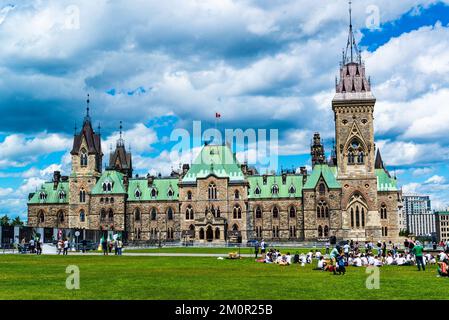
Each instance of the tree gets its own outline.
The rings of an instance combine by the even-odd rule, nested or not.
[[[0,226],[10,226],[10,218],[6,215],[4,215],[4,216],[0,218]]]
[[[17,216],[11,221],[10,225],[13,226],[22,226],[24,225],[23,220],[22,222],[19,216]]]

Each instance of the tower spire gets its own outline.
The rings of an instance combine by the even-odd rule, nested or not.
[[[120,121],[120,125],[119,129],[120,129],[119,133],[120,135],[118,140],[117,141],[117,147],[123,147],[124,145],[124,141],[122,137],[122,132],[123,128],[122,121]]]
[[[91,95],[87,94],[86,107],[86,115],[84,121],[85,122],[90,122],[90,113],[89,115],[90,109],[90,96]]]
[[[349,32],[347,44],[346,49],[344,53],[343,60],[343,65],[356,62],[359,63],[361,62],[361,57],[360,52],[357,46],[354,35],[352,21],[352,1],[350,0],[349,3]]]

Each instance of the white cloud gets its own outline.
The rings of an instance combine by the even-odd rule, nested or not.
[[[59,151],[66,150],[70,147],[71,140],[62,135],[41,133],[33,137],[21,134],[13,134],[6,136],[3,142],[0,142],[0,166],[23,166],[37,159],[39,156],[48,154]]]
[[[425,181],[426,184],[433,184],[440,185],[445,183],[446,181],[446,180],[443,176],[435,175]]]

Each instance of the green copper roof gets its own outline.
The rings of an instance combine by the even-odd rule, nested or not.
[[[36,192],[33,196],[28,202],[28,204],[67,204],[69,196],[69,182],[60,182],[58,185],[56,190],[54,190],[54,182],[45,182]],[[60,199],[60,192],[62,192],[65,196]],[[41,194],[47,196],[43,199],[41,199]]]
[[[178,178],[163,178],[159,179],[154,179],[152,185],[148,187],[148,181],[145,179],[133,179],[129,181],[128,192],[128,201],[169,201],[173,200],[174,201],[179,199],[178,182]],[[152,198],[152,191],[154,188],[156,191],[156,196]],[[173,196],[168,195],[170,190],[173,192]],[[139,191],[141,197],[137,197],[137,190]]]
[[[439,211],[435,212],[435,214],[440,215],[449,215],[449,211]]]
[[[282,175],[272,176],[266,176],[266,183],[264,185],[263,176],[249,176],[247,179],[249,184],[248,195],[248,199],[263,199],[286,198],[298,198],[302,197],[302,175],[287,175],[286,178],[285,184],[283,184]],[[277,195],[272,193],[273,186],[278,185],[279,191]],[[256,191],[257,188],[260,192],[258,195]],[[294,193],[290,193],[290,191],[294,191]],[[292,190],[289,189],[293,186]]]
[[[398,191],[397,183],[396,179],[390,177],[387,172],[383,169],[376,169],[375,171],[377,178],[377,187],[378,191]]]
[[[103,173],[93,189],[92,192],[93,195],[110,194],[121,194],[126,193],[123,183],[123,174],[119,172],[110,170],[108,170]],[[103,188],[103,184],[108,182],[112,183],[112,190],[110,191],[104,191]]]
[[[329,189],[330,188],[342,188],[336,178],[337,171],[337,167],[330,167],[326,164],[317,165],[313,169],[312,173],[307,179],[305,186],[304,184],[304,189],[315,189],[319,181],[321,176],[322,176]]]
[[[208,145],[203,147],[199,155],[192,164],[190,169],[181,181],[184,183],[195,183],[198,178],[205,178],[212,174],[220,178],[229,178],[230,181],[244,181],[244,176],[240,166],[231,149],[228,146]]]

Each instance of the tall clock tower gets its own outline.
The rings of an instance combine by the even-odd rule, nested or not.
[[[375,172],[375,146],[374,139],[373,116],[376,99],[372,93],[370,82],[366,75],[365,67],[355,40],[352,25],[352,12],[349,8],[350,20],[348,41],[340,68],[340,76],[336,83],[336,93],[332,102],[332,107],[335,117],[336,154],[338,167],[337,178],[342,187],[342,227],[340,237],[371,241],[380,237],[381,230],[377,204],[377,180]]]

